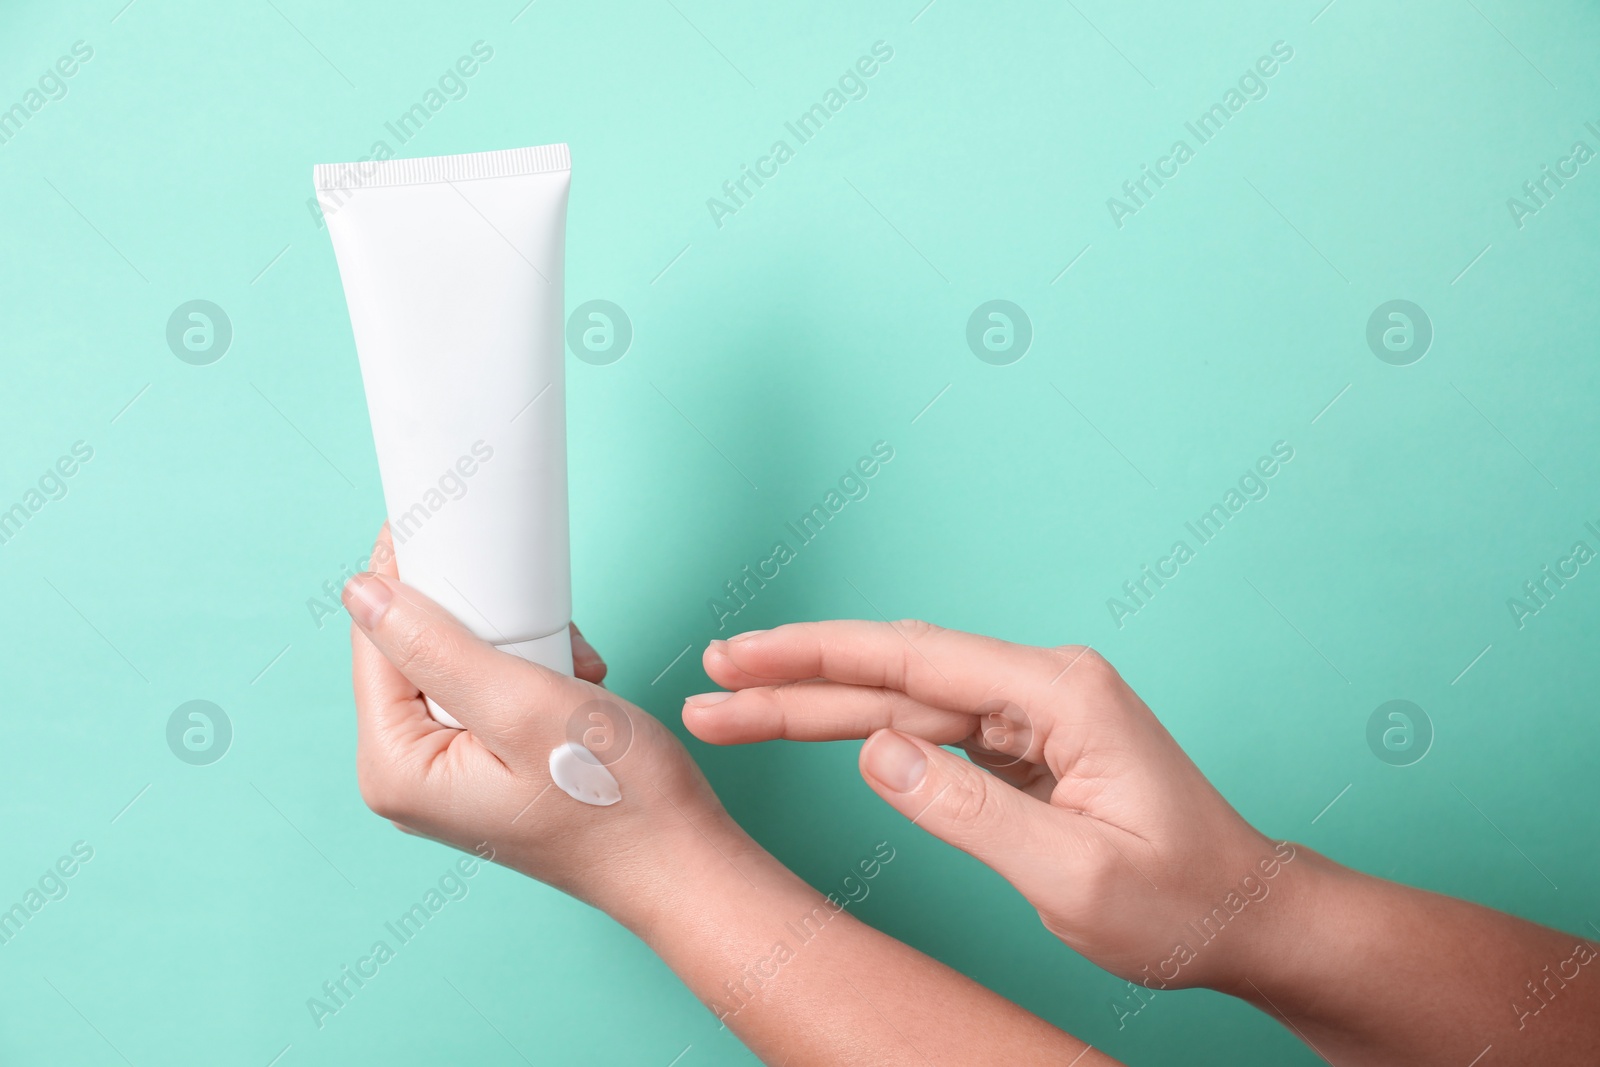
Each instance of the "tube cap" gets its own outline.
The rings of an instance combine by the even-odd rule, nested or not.
[[[499,650],[555,671],[571,676],[574,671],[571,648],[570,624],[549,635],[518,642],[495,645]],[[457,729],[465,728],[460,722],[443,709],[431,698],[426,698],[427,708],[434,719],[444,725]]]

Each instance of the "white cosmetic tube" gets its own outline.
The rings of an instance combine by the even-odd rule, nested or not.
[[[334,247],[350,315],[401,580],[436,600],[479,636],[512,654],[571,675],[571,606],[563,351],[564,241],[570,174],[568,147],[559,144],[468,155],[316,166],[312,177]],[[452,727],[460,724],[430,699],[434,718]]]

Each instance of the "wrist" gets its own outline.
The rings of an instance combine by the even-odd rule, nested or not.
[[[705,810],[676,812],[648,835],[643,845],[633,848],[603,884],[596,884],[586,898],[654,948],[658,946],[660,931],[681,925],[731,892],[754,886],[769,886],[788,873],[718,805]]]
[[[1279,861],[1275,876],[1260,878],[1266,893],[1252,905],[1251,921],[1243,926],[1222,966],[1203,983],[1209,988],[1259,1004],[1286,995],[1337,958],[1329,943],[1344,938],[1343,911],[1353,873],[1303,845],[1280,841],[1274,852]]]

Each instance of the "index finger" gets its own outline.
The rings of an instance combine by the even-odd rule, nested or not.
[[[883,622],[840,620],[789,624],[774,629],[738,635],[726,641],[721,657],[708,657],[707,667],[717,683],[737,690],[784,680],[820,678],[848,684],[897,690],[928,706],[971,713],[990,700],[1047,685],[1060,672],[1061,651],[1021,645],[916,621]]]
[[[357,711],[357,746],[367,750],[380,743],[392,743],[445,728],[439,725],[426,713],[419,690],[382,654],[362,630],[352,620],[351,633],[353,686]],[[385,522],[379,533],[369,564],[374,572],[392,577],[397,575],[390,529]]]

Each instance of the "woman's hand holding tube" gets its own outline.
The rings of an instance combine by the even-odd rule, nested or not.
[[[680,742],[654,718],[595,684],[605,675],[604,663],[574,629],[575,679],[521,660],[477,638],[442,608],[395,577],[392,550],[373,555],[392,562],[376,573],[358,576],[347,585],[343,599],[353,618],[352,653],[358,724],[358,767],[361,792],[369,807],[408,831],[485,855],[602,908],[633,926],[647,921],[660,883],[672,879],[684,842],[742,838]],[[548,767],[550,752],[567,741],[586,741],[621,784],[625,801],[610,808],[581,803],[553,785]],[[468,729],[450,729],[430,718],[421,695],[425,692],[450,710]]]

